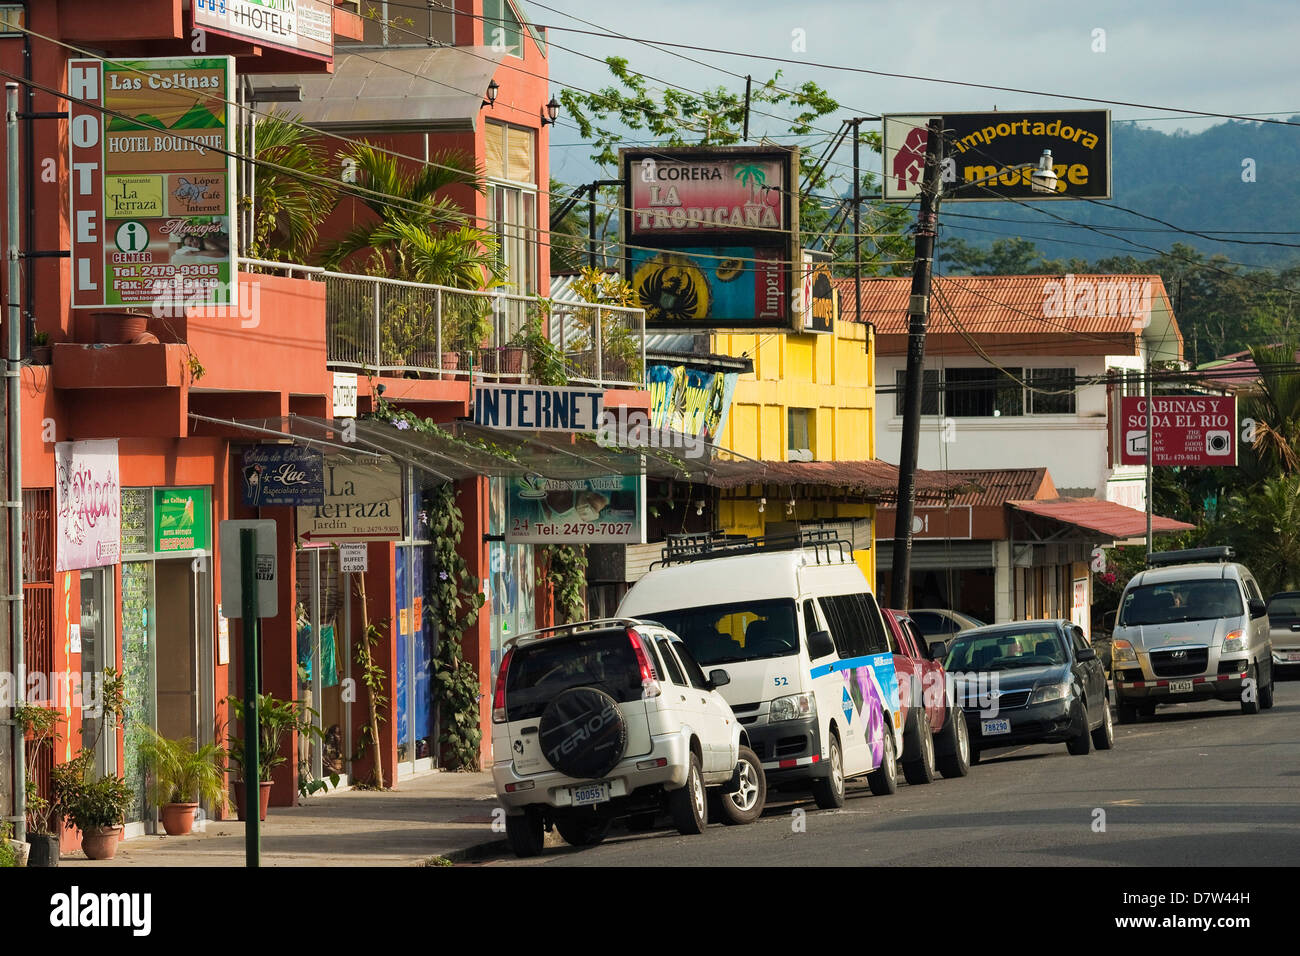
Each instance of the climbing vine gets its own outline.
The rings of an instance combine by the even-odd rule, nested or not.
[[[545,549],[545,567],[544,580],[553,590],[557,615],[557,625],[581,621],[585,617],[587,556],[584,546],[548,545]]]
[[[456,501],[456,492],[449,482],[435,487],[425,500],[433,546],[433,565],[437,570],[434,586],[435,598],[427,612],[433,615],[439,634],[439,643],[434,662],[435,699],[440,709],[440,742],[453,769],[479,770],[479,748],[481,737],[479,718],[480,685],[476,668],[463,657],[462,636],[477,620],[484,601],[478,578],[471,573],[458,548],[464,529],[463,515]]]

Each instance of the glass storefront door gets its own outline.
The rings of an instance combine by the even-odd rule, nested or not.
[[[350,774],[351,744],[351,703],[345,699],[343,680],[348,674],[351,600],[347,592],[348,580],[341,572],[337,548],[316,548],[298,550],[296,592],[298,596],[297,621],[298,699],[311,709],[311,722],[322,731],[323,740],[308,740],[300,750],[299,774],[309,781],[326,780],[334,775]]]
[[[83,744],[94,749],[96,774],[102,776],[117,773],[116,740],[113,723],[102,707],[102,680],[106,668],[116,669],[116,649],[114,639],[113,616],[109,611],[113,606],[111,569],[97,568],[80,571],[80,622],[79,627],[82,658],[82,698],[85,705],[98,712],[92,718],[83,711]]]

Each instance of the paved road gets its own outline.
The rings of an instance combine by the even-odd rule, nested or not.
[[[704,835],[687,839],[664,827],[648,834],[631,834],[619,827],[598,847],[549,849],[535,860],[495,859],[487,865],[561,866],[746,865],[927,865],[988,866],[1151,865],[1201,867],[1228,865],[1294,865],[1300,849],[1300,680],[1278,681],[1275,708],[1247,717],[1237,705],[1209,702],[1163,707],[1154,719],[1116,729],[1115,750],[1070,757],[1064,745],[1038,745],[989,751],[968,777],[914,787],[902,784],[893,797],[873,797],[864,784],[852,785],[843,810],[823,812],[800,794],[772,794],[764,817],[753,826],[733,828],[712,825]]]

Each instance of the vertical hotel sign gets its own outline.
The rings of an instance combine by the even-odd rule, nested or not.
[[[73,270],[72,303],[73,308],[152,307],[156,315],[186,306],[234,306],[235,302],[234,170],[231,151],[234,69],[233,57],[216,57],[121,60],[77,59],[69,60],[70,134],[70,210]]]

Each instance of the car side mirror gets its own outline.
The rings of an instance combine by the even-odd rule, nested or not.
[[[710,685],[710,689],[716,689],[730,683],[730,678],[728,672],[723,669],[714,669],[709,672],[708,678]]]
[[[808,635],[807,640],[809,658],[814,661],[835,653],[835,645],[828,630],[819,630]]]
[[[1251,618],[1258,618],[1267,614],[1267,607],[1265,602],[1255,599],[1251,599],[1248,606]]]
[[[1077,661],[1082,662],[1092,661],[1097,659],[1096,651],[1092,648],[1085,648],[1077,652],[1076,657]]]
[[[948,650],[947,642],[940,640],[928,644],[928,649],[930,660],[935,661],[942,661],[947,658]]]

